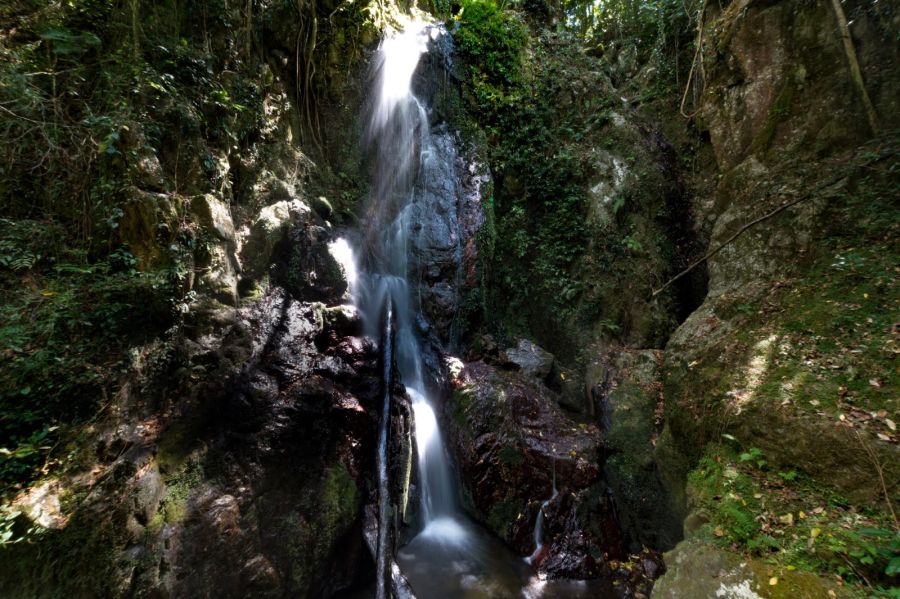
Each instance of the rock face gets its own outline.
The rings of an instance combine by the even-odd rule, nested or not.
[[[144,421],[132,417],[102,437],[96,451],[103,467],[68,484],[94,490],[66,521],[58,516],[59,497],[71,491],[61,488],[32,499],[36,519],[55,520],[44,545],[22,548],[3,565],[0,594],[11,597],[37,595],[50,584],[91,590],[93,596],[151,595],[164,597],[205,596],[214,588],[217,597],[328,596],[359,583],[372,563],[363,542],[361,513],[368,493],[367,473],[372,470],[381,387],[378,344],[363,335],[357,310],[342,304],[346,282],[335,275],[328,286],[306,286],[319,301],[305,301],[306,293],[290,294],[277,276],[286,270],[276,266],[274,284],[259,301],[239,310],[214,302],[196,308],[186,326],[191,335],[180,346],[179,367],[156,393],[177,392],[178,402],[169,405],[164,416],[135,392],[133,412],[150,408]],[[45,570],[35,552],[67,552],[73,544],[93,555],[114,557],[97,563],[103,574],[88,581],[79,572]],[[409,444],[410,417],[405,402],[397,400],[393,419],[395,456],[411,455]],[[327,254],[325,235],[298,246],[304,256]],[[397,458],[393,477],[398,489],[409,481],[398,472],[410,464]],[[307,273],[320,267],[314,259]]]
[[[453,394],[445,409],[448,435],[457,458],[464,489],[478,518],[524,556],[534,552],[533,534],[538,508],[553,494],[554,482],[558,493],[545,510],[545,543],[548,552],[539,565],[541,571],[553,577],[589,578],[597,576],[604,567],[604,557],[621,555],[621,548],[605,486],[600,482],[601,443],[599,431],[595,425],[574,422],[563,413],[553,392],[534,379],[516,371],[501,371],[481,360],[451,367]]]
[[[714,48],[701,107],[701,127],[708,130],[718,173],[714,191],[693,201],[707,207],[705,219],[695,228],[710,231],[709,249],[722,248],[709,259],[709,292],[702,305],[681,324],[668,341],[659,377],[665,400],[665,424],[653,456],[682,513],[687,506],[685,478],[708,443],[721,443],[723,432],[764,454],[772,468],[793,469],[859,505],[878,506],[882,500],[872,459],[884,465],[888,479],[899,477],[897,444],[878,441],[877,429],[843,421],[855,402],[881,401],[876,391],[859,391],[845,403],[846,388],[857,376],[852,360],[824,362],[817,339],[830,338],[846,356],[860,351],[850,332],[861,324],[842,326],[832,319],[830,306],[839,305],[849,314],[856,311],[850,298],[859,283],[854,279],[845,290],[829,295],[841,273],[833,267],[834,249],[879,239],[880,233],[857,215],[869,200],[854,204],[856,197],[878,198],[881,192],[860,156],[868,151],[862,144],[873,137],[850,73],[830,3],[740,1],[708,8],[704,19]],[[765,566],[692,540],[666,556],[669,572],[653,592],[659,597],[825,597],[832,588],[810,575],[768,573]],[[867,89],[885,128],[897,126],[897,46],[882,44],[882,36],[896,26],[896,18],[880,11],[853,7],[851,30]],[[864,331],[865,343],[881,344],[887,329],[876,325]],[[735,236],[741,228],[791,202],[797,203]],[[833,391],[816,386],[822,381],[835,382]],[[767,584],[771,576],[779,576],[778,585]],[[870,445],[873,458],[860,448]]]
[[[130,552],[142,556],[132,575],[132,584],[176,596],[201,596],[215,579],[223,596],[282,596],[287,589],[301,596],[322,596],[353,584],[368,563],[360,532],[360,517],[366,483],[363,475],[371,466],[379,387],[378,355],[374,343],[359,336],[360,324],[354,310],[325,309],[322,304],[301,302],[277,287],[250,309],[237,314],[221,352],[247,351],[246,364],[238,376],[226,384],[208,386],[160,440],[166,488],[160,518],[140,519],[146,525]],[[185,426],[218,431],[212,438],[191,439],[186,433]],[[207,364],[216,357],[200,352],[194,360]],[[324,316],[339,311],[343,318]]]
[[[477,271],[478,253],[476,237],[485,220],[482,208],[482,191],[491,181],[486,169],[475,156],[460,154],[457,148],[457,134],[441,130],[434,133],[432,139],[434,153],[424,158],[415,193],[416,199],[407,216],[415,225],[410,251],[411,280],[417,280],[422,312],[442,340],[446,342],[459,335],[457,318],[465,292],[478,286]]]
[[[840,586],[808,573],[777,568],[756,560],[747,560],[742,556],[695,540],[682,542],[676,549],[665,554],[665,560],[670,570],[656,582],[652,595],[654,599],[815,599],[829,597],[839,598],[852,596]]]
[[[200,282],[214,299],[229,305],[236,305],[238,296],[238,282],[240,266],[236,257],[238,240],[229,206],[213,194],[206,194],[194,198],[191,203],[191,209],[209,237],[208,249],[204,252],[197,264],[200,271]]]
[[[654,450],[662,428],[664,404],[660,374],[663,352],[656,350],[637,350],[613,349],[590,364],[587,370],[586,383],[603,429],[604,440],[610,455],[605,463],[604,473],[611,490],[624,541],[629,552],[638,553],[644,546],[659,550],[670,549],[682,538],[682,514],[666,487]]]
[[[711,8],[706,18],[718,36],[716,65],[710,72],[702,113],[721,174],[713,198],[710,248],[725,246],[709,260],[709,292],[703,304],[673,333],[667,345],[662,379],[665,385],[667,425],[659,451],[668,475],[679,480],[701,447],[726,428],[748,447],[759,447],[778,464],[796,467],[856,500],[868,502],[878,493],[871,481],[871,462],[859,448],[860,440],[833,422],[795,406],[789,393],[776,402],[765,384],[778,356],[793,356],[797,377],[806,368],[781,321],[785,310],[774,308],[773,294],[801,279],[812,261],[830,261],[832,257],[815,255],[827,234],[846,235],[854,228],[836,224],[832,207],[852,200],[856,183],[865,177],[856,146],[871,136],[847,67],[847,59],[839,38],[821,23],[837,23],[828,3],[799,7],[795,1],[769,3],[735,2],[723,10]],[[857,45],[870,94],[886,124],[897,119],[896,80],[877,64],[897,64],[897,48],[876,41],[889,25],[881,13],[860,11]],[[725,244],[740,228],[783,204],[800,199],[799,203]],[[876,445],[881,463],[897,464],[897,446]],[[810,323],[805,334],[830,334],[831,323]],[[756,318],[741,320],[736,305],[752,311]],[[822,300],[810,295],[804,310]]]

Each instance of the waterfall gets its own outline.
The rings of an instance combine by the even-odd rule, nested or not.
[[[382,43],[374,60],[372,96],[366,131],[366,143],[373,159],[371,195],[364,217],[362,268],[353,292],[364,317],[368,333],[376,337],[386,306],[393,306],[394,328],[394,355],[399,373],[413,406],[419,472],[420,510],[425,534],[456,542],[463,538],[464,531],[456,522],[455,490],[423,367],[422,350],[416,327],[417,308],[412,287],[409,280],[409,247],[415,223],[411,222],[412,207],[416,200],[415,182],[424,160],[434,153],[426,109],[412,91],[412,79],[422,54],[426,53],[429,37],[441,34],[436,27],[419,24],[388,37]]]
[[[544,511],[548,504],[555,499],[558,493],[556,485],[556,478],[555,461],[553,465],[552,490],[551,496],[541,504],[535,521],[534,538],[535,549],[531,555],[527,559],[528,563],[538,565],[544,558],[543,531],[543,527],[545,518]]]
[[[431,130],[426,105],[413,93],[412,83],[420,60],[432,42],[444,52],[449,44],[442,27],[411,23],[405,30],[384,38],[373,61],[370,100],[366,114],[365,141],[371,165],[371,192],[361,217],[360,239],[353,249],[340,239],[331,249],[336,258],[352,262],[355,253],[360,260],[346,268],[354,301],[362,314],[366,335],[382,339],[386,384],[378,450],[379,520],[376,597],[387,597],[387,570],[390,554],[387,478],[390,377],[402,381],[412,405],[418,461],[419,512],[422,529],[396,553],[397,567],[421,599],[462,599],[470,597],[566,597],[599,596],[579,583],[574,587],[538,579],[530,565],[487,531],[467,518],[457,504],[457,495],[435,408],[437,386],[424,362],[429,350],[423,341],[428,325],[420,314],[419,297],[425,286],[421,268],[414,256],[437,251],[456,257],[458,266],[461,255],[459,221],[452,207],[457,197],[455,162],[458,156],[454,139],[444,126]],[[535,542],[541,545],[543,513],[536,523]]]

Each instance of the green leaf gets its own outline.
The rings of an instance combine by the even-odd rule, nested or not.
[[[885,573],[890,576],[894,576],[900,574],[900,556],[894,556],[889,562],[885,570]]]
[[[59,55],[69,55],[82,54],[93,48],[100,46],[101,42],[100,38],[89,32],[74,33],[68,30],[60,28],[51,28],[42,33],[40,36],[43,40],[51,42],[54,52]]]
[[[893,537],[896,533],[886,529],[880,528],[859,528],[859,533],[865,536],[883,538],[888,538]]]

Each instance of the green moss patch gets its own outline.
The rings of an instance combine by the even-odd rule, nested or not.
[[[896,577],[900,568],[900,536],[891,517],[885,511],[860,508],[839,495],[832,494],[794,470],[777,470],[770,467],[765,455],[756,448],[737,448],[733,446],[713,446],[689,477],[689,493],[694,511],[708,521],[695,534],[714,544],[760,559],[782,571],[802,570],[842,580],[860,596],[889,597],[900,591]]]

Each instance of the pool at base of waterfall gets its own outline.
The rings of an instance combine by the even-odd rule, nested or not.
[[[433,521],[418,535],[398,551],[396,561],[412,587],[418,599],[534,599],[617,598],[621,596],[608,581],[541,580],[524,558],[515,554],[499,539],[463,515],[452,518],[441,518]]]

